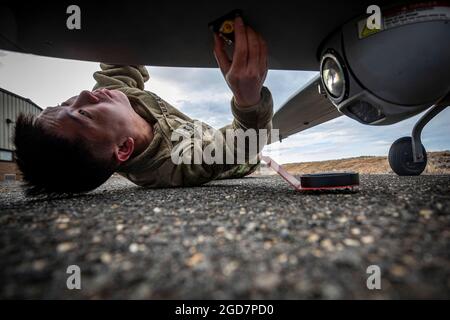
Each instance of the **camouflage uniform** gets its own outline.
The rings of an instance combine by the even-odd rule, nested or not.
[[[247,164],[205,164],[176,164],[172,161],[171,154],[174,148],[181,148],[183,153],[189,151],[194,155],[198,148],[204,149],[207,144],[214,142],[208,137],[204,136],[199,143],[190,143],[181,147],[177,141],[172,141],[171,136],[174,131],[193,136],[193,120],[153,93],[144,90],[144,84],[149,78],[146,68],[142,66],[125,66],[101,64],[101,71],[94,72],[94,78],[97,82],[94,89],[103,88],[119,90],[127,95],[133,108],[138,114],[152,125],[154,136],[150,144],[142,153],[126,162],[120,166],[117,172],[138,185],[149,187],[162,187],[193,186],[202,184],[215,179],[234,178],[242,177],[256,170],[258,163],[250,165],[250,158],[255,159],[254,155],[246,154]],[[256,129],[265,129],[270,130],[272,125],[273,105],[272,98],[269,90],[264,86],[260,102],[256,105],[245,108],[238,108],[231,100],[231,109],[234,119],[231,124],[213,132],[224,138],[226,129]],[[229,151],[230,145],[226,142],[223,147],[224,151]],[[202,123],[204,129],[213,129],[206,124]]]

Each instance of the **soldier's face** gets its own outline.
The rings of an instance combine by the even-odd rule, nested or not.
[[[62,103],[62,104],[56,107],[50,107],[44,110],[38,117],[37,121],[41,122],[49,131],[67,139],[72,140],[80,138],[94,145],[109,148],[118,142],[130,132],[130,125],[132,125],[132,116],[133,110],[126,95],[119,91],[115,90],[100,89],[91,92],[86,90]]]

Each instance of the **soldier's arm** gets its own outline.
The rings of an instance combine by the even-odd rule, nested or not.
[[[142,90],[144,90],[144,83],[149,79],[149,75],[147,70],[144,66],[120,65],[116,65],[101,63],[100,66],[101,70],[94,73],[93,77],[96,81],[96,84],[93,89],[106,88],[111,90],[116,89],[132,88]]]
[[[258,154],[269,138],[270,131],[272,127],[273,101],[269,90],[264,87],[261,93],[261,100],[253,106],[244,109],[237,107],[233,99],[230,103],[234,119],[231,124],[220,129],[216,130],[205,124],[201,125],[203,135],[201,137],[191,132],[181,132],[177,135],[182,138],[172,151],[172,157],[164,167],[169,169],[164,176],[168,179],[163,186],[186,186],[199,185],[217,178],[223,173],[241,166],[247,167],[252,164],[256,164]],[[257,137],[252,141],[255,145],[249,146],[251,139],[245,141],[245,136],[251,130]],[[214,154],[220,153],[219,157],[211,157],[212,149]],[[201,126],[197,122],[196,131]],[[240,140],[234,138],[241,134]],[[204,157],[210,157],[210,162]],[[267,129],[265,131],[259,129]]]
[[[255,133],[261,138],[259,129],[266,129],[270,130],[272,126],[271,122],[273,111],[273,104],[271,95],[268,89],[263,86],[267,73],[267,46],[262,37],[249,27],[245,25],[239,16],[235,21],[235,38],[236,42],[232,60],[230,61],[225,49],[223,40],[216,35],[214,53],[225,80],[233,93],[231,106],[234,117],[233,123],[216,132],[219,138],[212,141],[203,140],[200,145],[195,143],[196,140],[179,145],[177,150],[187,155],[191,154],[191,164],[174,165],[171,175],[176,185],[195,185],[214,179],[224,172],[235,168],[243,154],[246,161],[254,161],[260,149],[260,141],[252,151],[246,143],[243,147],[235,145],[234,140],[226,139],[228,129],[237,134],[240,128],[244,131],[255,128]],[[203,160],[200,164],[192,163],[195,153],[204,153],[207,147],[210,149],[221,150],[225,163],[221,164],[217,163],[209,164]],[[226,163],[226,156],[231,154],[232,163]]]
[[[261,129],[272,129],[273,103],[271,94],[268,88],[263,87],[261,91],[261,97],[259,102],[253,106],[242,108],[236,105],[234,98],[232,99],[231,104],[231,108],[234,119],[231,125],[225,127],[220,130],[230,129],[243,129],[241,130],[254,129],[256,130]]]
[[[222,129],[223,130],[231,128],[236,130],[240,129],[244,130],[253,129],[257,130],[264,129],[270,130],[272,126],[271,120],[273,115],[273,103],[271,95],[268,89],[263,86],[268,71],[267,52],[267,45],[262,36],[249,27],[245,26],[241,17],[237,17],[234,22],[235,30],[235,47],[231,61],[225,49],[225,44],[222,38],[216,35],[215,36],[214,54],[221,71],[228,85],[233,93],[233,97],[231,105],[234,120],[232,124]]]

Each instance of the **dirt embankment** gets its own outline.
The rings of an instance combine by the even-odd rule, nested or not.
[[[387,157],[375,156],[363,156],[359,157],[334,160],[311,162],[297,163],[293,163],[282,165],[285,169],[294,174],[305,173],[330,172],[335,171],[354,171],[363,174],[382,174],[393,173],[388,162]],[[433,174],[450,174],[450,151],[442,151],[438,152],[428,152],[428,164],[424,173]],[[270,171],[263,167],[264,174],[270,174]]]

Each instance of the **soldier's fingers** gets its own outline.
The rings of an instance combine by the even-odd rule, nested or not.
[[[235,46],[233,56],[233,60],[232,64],[233,68],[245,68],[247,63],[248,56],[247,39],[247,33],[243,21],[241,17],[236,17],[234,22],[235,30]]]
[[[248,46],[248,58],[247,67],[256,71],[260,70],[259,69],[260,51],[260,42],[259,37],[255,31],[249,27],[246,27],[247,32]]]
[[[229,71],[231,64],[231,62],[225,50],[225,45],[223,39],[219,37],[215,32],[214,34],[214,43],[215,41],[214,50],[214,55],[218,64],[219,67],[224,75]]]

